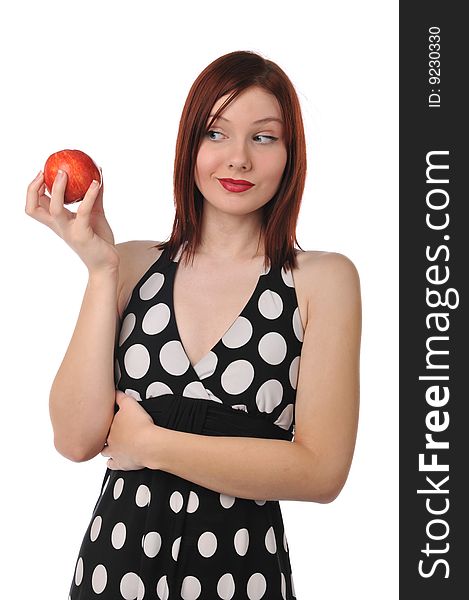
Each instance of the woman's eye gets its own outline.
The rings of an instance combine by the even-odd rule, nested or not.
[[[266,138],[272,141],[272,142],[277,140],[278,138],[271,136],[259,134],[260,135],[258,135],[254,137],[261,138]]]
[[[210,134],[215,134],[222,135],[221,133],[213,130],[209,130],[206,135],[211,139],[213,140],[215,138],[211,137],[210,138]]]

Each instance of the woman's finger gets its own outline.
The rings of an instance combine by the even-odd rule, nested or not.
[[[101,167],[99,167],[100,172],[101,176],[101,184],[99,188],[98,194],[94,203],[94,212],[99,212],[104,213],[103,202],[104,185],[104,181]]]
[[[60,172],[58,171],[53,183],[51,192],[50,211],[51,215],[60,227],[65,227],[69,219],[67,215],[68,210],[64,208],[64,198],[67,181],[67,173],[64,171]]]
[[[50,215],[48,202],[45,202],[44,189],[45,191],[44,175],[41,171],[36,177],[28,186],[27,190],[25,210],[26,214],[34,218],[40,222],[50,227],[52,223],[52,220]]]
[[[38,192],[38,204],[43,208],[46,210],[48,215],[51,213],[49,212],[50,206],[50,197],[45,194],[45,183],[43,183],[40,188]]]
[[[88,189],[82,201],[81,202],[76,214],[77,224],[79,223],[85,226],[89,225],[91,213],[96,200],[99,194],[99,182],[93,182]]]
[[[38,192],[43,184],[43,175],[42,170],[29,184],[27,189],[25,211],[27,214],[31,214],[35,211],[33,210],[38,207]]]

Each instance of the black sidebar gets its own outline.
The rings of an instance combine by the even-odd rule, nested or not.
[[[468,294],[469,258],[468,125],[469,24],[463,16],[464,2],[400,2],[400,257],[400,597],[404,600],[458,600],[469,597],[469,417],[469,357]]]

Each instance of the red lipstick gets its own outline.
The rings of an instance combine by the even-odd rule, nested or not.
[[[227,190],[231,192],[242,192],[247,190],[251,188],[254,184],[248,181],[244,180],[236,180],[229,178],[219,179],[220,184]]]

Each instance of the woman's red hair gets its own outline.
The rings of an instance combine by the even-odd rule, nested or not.
[[[176,145],[174,168],[174,183],[175,215],[172,232],[168,240],[157,245],[159,249],[168,248],[170,259],[174,258],[181,245],[185,244],[186,262],[193,256],[200,241],[203,198],[194,181],[194,174],[198,150],[208,129],[221,112],[243,91],[252,86],[259,86],[276,97],[280,105],[284,126],[284,136],[287,152],[287,161],[280,184],[275,194],[263,207],[262,230],[264,234],[265,254],[273,267],[297,268],[297,262],[294,244],[300,247],[296,238],[296,227],[306,176],[306,148],[304,130],[299,99],[289,78],[277,64],[251,51],[235,51],[219,57],[205,68],[193,83],[185,103],[180,121]],[[220,107],[207,127],[207,122],[212,108],[218,99],[229,94],[228,98]]]

